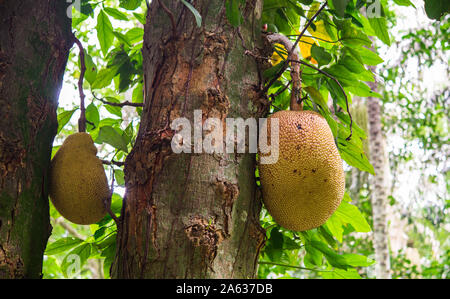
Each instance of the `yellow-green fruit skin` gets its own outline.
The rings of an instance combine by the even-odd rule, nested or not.
[[[76,133],[67,137],[66,139],[54,156],[51,162],[49,195],[54,206],[63,217],[74,223],[84,225],[96,223],[104,217],[106,213],[103,201],[110,196],[110,192],[106,175],[101,160],[96,156],[97,150],[90,135],[86,133]]]
[[[272,119],[279,118],[279,158],[275,164],[259,164],[259,172],[263,194],[263,199],[265,206],[276,222],[283,227],[295,231],[304,231],[318,227],[326,222],[340,204],[345,192],[345,179],[342,160],[335,144],[332,132],[324,117],[313,111],[279,111],[270,116],[268,120],[268,140],[270,140],[270,125]]]

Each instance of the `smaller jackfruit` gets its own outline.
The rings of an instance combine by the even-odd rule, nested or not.
[[[110,191],[106,175],[101,160],[96,156],[97,150],[90,135],[86,133],[82,132],[69,135],[51,160],[49,196],[54,206],[63,217],[77,224],[92,224],[97,222],[105,216],[106,212],[104,205],[104,200],[110,196]]]

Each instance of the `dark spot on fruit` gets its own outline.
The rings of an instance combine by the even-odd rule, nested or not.
[[[300,145],[297,145],[296,148],[296,150],[300,150]]]
[[[294,168],[293,173],[296,173],[298,171],[295,169]]]
[[[327,182],[329,180],[325,179],[324,178],[324,182]]]
[[[297,127],[300,131],[302,128],[300,124],[297,124]]]
[[[310,170],[314,173],[316,172],[316,169],[314,169]]]

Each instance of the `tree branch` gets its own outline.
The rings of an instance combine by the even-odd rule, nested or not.
[[[112,106],[121,107],[127,106],[138,107],[143,107],[143,103],[134,103],[127,101],[119,103],[110,102],[103,99],[104,98],[99,98],[93,93],[92,92],[93,97],[97,100],[101,101],[104,104]]]

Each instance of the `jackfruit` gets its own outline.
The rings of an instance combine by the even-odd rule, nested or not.
[[[110,196],[110,192],[106,175],[101,160],[96,156],[97,150],[90,135],[86,133],[82,132],[73,134],[67,137],[52,159],[50,173],[50,184],[49,193],[51,201],[59,213],[68,220],[77,224],[92,224],[97,222],[105,216],[106,212],[104,205],[104,200]]]
[[[332,132],[325,118],[313,111],[279,111],[270,116],[267,121],[268,135],[267,139],[270,140],[271,119],[278,118],[279,126],[279,156],[277,162],[270,164],[259,164],[259,173],[265,207],[279,225],[285,228],[295,231],[303,231],[318,227],[326,222],[338,207],[344,195],[345,189],[345,180],[342,160],[335,144]],[[260,155],[271,155],[259,152]]]

